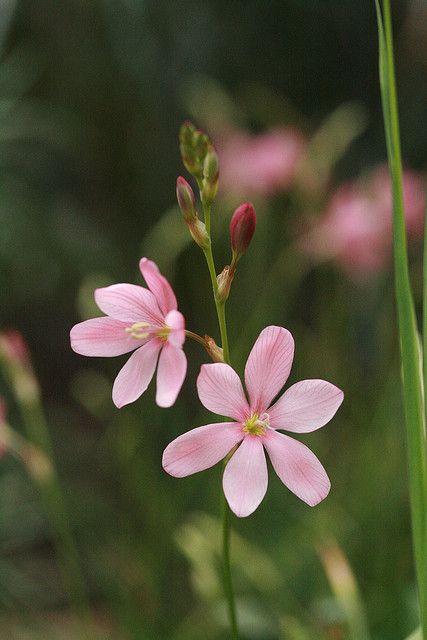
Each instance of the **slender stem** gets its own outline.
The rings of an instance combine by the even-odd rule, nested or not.
[[[402,168],[398,111],[394,64],[392,26],[390,0],[383,0],[384,24],[377,4],[380,39],[380,75],[389,164],[392,177],[393,195],[393,238],[395,269],[395,281],[401,350],[407,441],[410,493],[415,562],[419,594],[422,632],[424,640],[427,640],[426,527],[426,513],[427,485],[426,448],[422,380],[420,365],[418,337],[414,305],[409,275],[402,183]]]
[[[225,302],[219,303],[217,303],[217,311],[219,322],[223,352],[224,360],[226,363],[230,364],[230,354],[229,349],[227,328],[226,324],[225,309]]]
[[[223,532],[222,543],[224,592],[228,607],[228,611],[231,630],[231,640],[239,640],[238,626],[230,560],[230,509],[224,494],[222,494]],[[203,250],[206,260],[211,280],[214,300],[216,309],[221,338],[221,343],[225,363],[230,364],[230,357],[228,337],[225,309],[225,301],[218,301],[218,286],[211,242],[211,209],[210,205],[203,205],[205,226],[210,240],[208,248]],[[224,466],[227,464],[228,458],[224,459]],[[201,186],[199,182],[200,193],[201,193]],[[203,204],[202,193],[201,198]]]
[[[222,542],[223,560],[223,571],[224,589],[228,606],[228,611],[231,629],[232,637],[233,640],[238,640],[239,636],[238,631],[237,619],[234,594],[232,580],[230,560],[230,510],[226,499],[224,493],[222,493],[223,532]]]

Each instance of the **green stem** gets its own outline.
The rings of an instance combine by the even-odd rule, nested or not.
[[[427,640],[426,524],[427,479],[426,466],[425,414],[419,353],[417,326],[408,265],[406,232],[404,212],[402,178],[402,168],[398,111],[394,64],[392,26],[390,0],[383,0],[384,23],[377,3],[380,43],[380,77],[389,164],[392,177],[393,197],[393,239],[395,270],[395,282],[402,363],[404,401],[406,424],[409,476],[414,552],[420,604],[421,624],[424,640]]]
[[[223,571],[224,589],[228,607],[228,611],[231,629],[232,637],[233,640],[238,640],[239,636],[238,631],[237,619],[234,594],[232,580],[230,560],[230,509],[224,494],[222,492],[223,531],[222,543],[223,559]]]
[[[228,607],[229,618],[231,630],[231,640],[239,640],[238,626],[233,585],[232,580],[230,557],[230,509],[224,494],[222,495],[223,507],[223,534],[222,543],[224,592]],[[220,332],[224,361],[230,365],[230,358],[227,327],[225,311],[225,301],[218,301],[218,286],[211,242],[211,226],[210,222],[211,206],[204,206],[204,221],[209,237],[209,247],[203,250],[206,260],[210,276]],[[224,465],[228,462],[226,457]]]

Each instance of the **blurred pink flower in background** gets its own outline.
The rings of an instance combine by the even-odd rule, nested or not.
[[[266,493],[268,481],[267,465],[264,449],[268,452],[273,467],[282,482],[296,495],[310,506],[314,506],[326,497],[330,488],[330,482],[326,472],[317,457],[302,443],[277,431],[281,429],[296,433],[307,433],[321,428],[333,417],[343,400],[343,391],[323,380],[305,380],[292,385],[275,403],[270,406],[289,376],[294,356],[294,341],[290,332],[281,327],[269,326],[261,332],[248,358],[245,369],[245,381],[249,402],[246,397],[238,374],[227,364],[219,363],[203,365],[197,383],[199,398],[207,409],[218,414],[230,417],[233,421],[204,425],[181,435],[168,445],[163,454],[163,467],[171,476],[184,477],[209,468],[230,454],[223,476],[223,489],[230,507],[238,517],[248,516],[257,508]]]
[[[386,166],[380,165],[366,178],[344,184],[338,188],[328,203],[325,214],[315,224],[300,244],[300,248],[317,260],[334,259],[352,277],[358,281],[383,270],[391,258],[392,246],[392,199],[390,174]],[[408,170],[404,172],[403,182],[404,202],[408,238],[422,238],[425,210],[425,191],[423,178],[415,172]]]
[[[253,135],[238,131],[232,131],[223,137],[223,140],[218,143],[218,152],[220,163],[220,184],[223,192],[252,195],[269,196],[286,189],[294,179],[300,161],[304,153],[306,144],[303,136],[297,129],[280,127],[261,134]]]
[[[27,344],[22,334],[17,329],[9,329],[0,333],[0,348],[4,356],[8,361],[12,362],[29,363],[30,356]]]
[[[182,346],[185,340],[185,321],[183,316],[177,309],[176,297],[169,283],[159,270],[156,264],[143,257],[140,262],[140,269],[149,289],[137,285],[122,283],[95,290],[95,299],[98,306],[107,316],[87,320],[74,326],[70,332],[71,346],[76,353],[88,356],[108,357],[120,355],[135,351],[120,371],[113,385],[113,401],[118,408],[137,400],[147,388],[153,376],[158,362],[156,403],[163,408],[173,405],[180,390],[186,374],[187,362]]]

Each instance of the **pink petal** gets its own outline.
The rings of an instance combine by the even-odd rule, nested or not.
[[[169,407],[173,405],[181,388],[186,375],[187,365],[187,359],[182,349],[166,342],[164,345],[160,354],[157,373],[157,384],[156,403],[161,407]]]
[[[168,281],[160,272],[156,264],[146,258],[142,258],[139,263],[141,272],[150,290],[152,291],[163,314],[166,315],[169,311],[177,309],[177,303],[175,295]]]
[[[217,423],[205,425],[194,429],[178,437],[167,446],[163,454],[162,464],[166,472],[175,477],[184,477],[211,467],[224,458],[241,439],[243,434],[239,425],[234,423]]]
[[[290,332],[282,327],[269,326],[261,332],[248,358],[245,370],[245,381],[250,400],[251,408],[254,413],[261,414],[266,411],[272,400],[284,385],[289,375],[292,364],[294,352],[294,341]]]
[[[161,348],[161,342],[156,339],[151,339],[145,344],[136,350],[122,368],[115,380],[113,387],[113,402],[119,408],[138,399],[147,388],[153,376],[157,361],[158,354]]]
[[[243,391],[242,385],[237,373],[227,364],[217,363],[202,365],[200,373],[197,380],[197,388],[199,397],[203,405],[209,410],[220,415],[231,417],[238,421],[244,421],[249,415],[249,407]]]
[[[107,317],[100,317],[87,320],[77,324],[71,329],[70,336],[72,349],[77,353],[88,356],[92,356],[107,357],[120,355],[131,351],[138,347],[141,343],[129,336],[126,330],[129,324]]]
[[[177,347],[182,347],[185,340],[185,321],[184,317],[180,312],[176,310],[172,310],[166,315],[165,320],[165,324],[171,328],[171,331],[168,337],[168,342],[172,344]]]
[[[112,285],[104,288],[100,288],[95,291],[95,300],[99,308],[110,317],[127,322],[128,324],[144,321],[156,325],[161,325],[163,321],[162,315],[152,292],[140,286],[126,283]]]
[[[299,433],[310,432],[324,426],[333,417],[343,400],[344,395],[342,391],[332,384],[323,380],[304,380],[291,386],[268,411],[271,427]]]
[[[296,495],[310,506],[315,506],[328,495],[330,488],[330,482],[326,472],[321,463],[308,447],[294,439],[271,429],[269,429],[263,439],[264,444],[269,454],[271,462],[277,474],[284,484]]]
[[[223,478],[223,489],[231,510],[239,517],[245,517],[251,514],[258,507],[266,492],[268,483],[268,474],[266,461],[261,438],[254,436],[247,436],[226,465]]]

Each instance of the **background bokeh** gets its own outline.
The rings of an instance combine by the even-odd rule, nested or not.
[[[28,343],[41,389],[55,454],[83,569],[98,637],[122,640],[220,640],[228,637],[220,580],[219,531],[220,468],[178,481],[161,470],[161,451],[177,435],[208,420],[194,392],[198,368],[208,358],[195,343],[186,343],[190,371],[175,407],[163,411],[155,405],[153,387],[135,404],[117,411],[111,400],[111,384],[124,359],[90,359],[75,355],[68,344],[71,325],[99,313],[93,302],[93,288],[116,282],[143,282],[136,266],[143,255],[155,260],[173,284],[189,329],[219,338],[207,271],[200,251],[190,240],[175,203],[175,179],[182,172],[177,137],[180,122],[189,117],[209,132],[221,151],[234,132],[256,136],[277,128],[298,131],[306,149],[292,179],[263,193],[222,190],[213,211],[213,229],[218,270],[229,260],[228,221],[238,202],[251,198],[258,211],[258,228],[249,252],[240,263],[228,306],[232,359],[240,373],[253,341],[266,324],[280,324],[293,331],[297,353],[290,380],[323,377],[345,390],[345,402],[331,425],[302,439],[319,455],[332,480],[332,492],[326,501],[312,510],[289,493],[272,473],[266,499],[251,518],[233,521],[234,575],[244,640],[403,639],[417,626],[417,607],[412,558],[391,261],[388,255],[379,269],[355,274],[336,259],[309,255],[303,239],[314,234],[334,192],[346,181],[365,181],[386,158],[377,73],[377,42],[374,3],[369,0],[203,0],[0,0],[0,329],[19,329]],[[7,454],[0,461],[0,638],[82,638],[79,621],[66,599],[45,511],[24,463]],[[424,1],[393,1],[404,163],[422,177],[427,155],[427,10]],[[22,414],[5,376],[0,381],[0,394],[5,398],[9,424],[23,434]],[[411,243],[412,276],[418,306],[421,292],[420,241]]]

